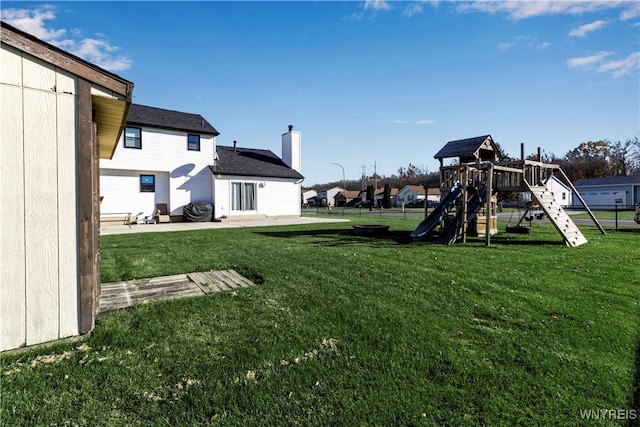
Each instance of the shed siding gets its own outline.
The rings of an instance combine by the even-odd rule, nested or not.
[[[0,228],[0,243],[2,247],[2,265],[0,269],[0,351],[78,334],[78,264],[76,207],[77,199],[76,156],[76,97],[66,89],[75,87],[75,81],[70,74],[58,71],[55,67],[3,45],[2,50],[2,69],[0,85],[2,119],[0,153],[1,162],[0,199],[3,208],[3,224],[11,224]]]
[[[57,338],[58,320],[58,247],[57,210],[56,125],[56,97],[54,93],[37,90],[25,90],[23,95],[25,122],[30,124],[24,128],[25,202],[26,262],[28,267],[26,273],[26,282],[27,346]],[[37,84],[44,80],[33,80]]]
[[[26,342],[25,303],[26,288],[25,283],[25,254],[23,156],[22,88],[1,83],[0,88],[0,110],[2,121],[0,128],[0,138],[3,142],[0,146],[0,160],[3,166],[0,170],[0,206],[12,208],[2,209],[2,220],[0,226],[0,351],[18,347]],[[6,66],[4,48],[1,63]],[[0,78],[4,80],[8,75],[0,72]]]
[[[78,299],[78,287],[73,285],[79,284],[78,255],[77,251],[78,239],[78,219],[76,182],[77,160],[75,125],[75,96],[67,95],[57,97],[58,181],[58,226],[60,238],[58,244],[58,250],[61,268],[59,272],[60,294],[59,298],[60,314],[60,324],[59,337],[66,337],[78,334],[78,314],[79,310]],[[64,83],[67,89],[75,89],[75,80],[58,75],[58,86]]]

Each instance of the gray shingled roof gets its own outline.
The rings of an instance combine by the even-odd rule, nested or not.
[[[491,138],[490,134],[476,137],[453,141],[450,141],[433,157],[437,159],[456,157],[470,155],[474,154],[487,138]]]
[[[632,175],[630,176],[617,176],[597,178],[588,178],[578,179],[573,183],[575,187],[582,186],[596,186],[613,185],[636,184],[640,184],[640,175]]]
[[[127,125],[138,126],[143,126],[183,131],[191,132],[201,134],[217,136],[219,132],[199,114],[187,113],[135,104],[131,104],[127,120]]]
[[[242,148],[237,148],[221,146],[216,146],[218,160],[215,165],[209,167],[215,174],[245,176],[257,176],[281,178],[300,179],[304,178],[301,174],[288,166],[284,161],[269,150]]]

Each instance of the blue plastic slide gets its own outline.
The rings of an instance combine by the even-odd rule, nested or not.
[[[451,191],[429,215],[425,220],[421,222],[415,230],[411,234],[411,238],[418,239],[423,237],[437,226],[442,220],[445,213],[453,207],[458,197],[461,195],[463,187],[460,183],[456,183],[452,188]]]

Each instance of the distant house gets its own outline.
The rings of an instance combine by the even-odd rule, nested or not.
[[[441,199],[441,195],[440,188],[438,187],[430,187],[426,189],[427,191],[427,200],[429,201],[433,201],[439,203]]]
[[[317,191],[312,189],[301,189],[301,203],[304,207],[304,205],[310,206],[314,206],[316,201]]]
[[[552,193],[557,204],[561,206],[573,206],[573,192],[570,187],[559,179],[554,176],[550,176],[552,177],[547,181],[546,186],[548,190]]]
[[[0,97],[2,105],[0,112],[0,202],[2,209],[2,226],[0,230],[0,351],[33,345],[90,332],[94,327],[100,291],[99,222],[100,212],[98,158],[111,158],[122,132],[134,89],[132,83],[95,65],[2,22],[0,28]]]
[[[382,190],[377,190],[375,193],[375,205],[378,206],[382,206],[382,205],[384,198],[384,189],[380,189]],[[397,201],[397,196],[399,189],[397,188],[391,188],[390,190],[391,204],[394,206],[398,206]]]
[[[341,192],[345,189],[336,186],[331,188],[318,191],[317,198],[317,206],[326,206],[330,204],[334,207],[335,200],[335,196]]]
[[[359,194],[360,196],[360,190],[344,190],[346,191],[341,191],[337,193],[334,197],[334,206],[339,207],[346,206],[350,206],[359,201],[360,201]]]
[[[282,137],[283,159],[268,150],[217,146],[216,139],[219,133],[202,115],[133,104],[128,115],[124,134],[120,139],[112,159],[101,159],[100,179],[103,217],[127,213],[134,217],[153,215],[159,204],[167,204],[168,212],[174,220],[181,220],[185,205],[195,202],[206,202],[214,206],[214,217],[281,216],[300,216],[300,183],[304,177],[300,174],[300,132],[294,131],[292,125]]]
[[[396,196],[397,203],[398,207],[404,204],[406,205],[419,202],[420,200],[424,201],[426,197],[426,193],[424,187],[417,185],[405,185],[399,189]]]
[[[573,184],[584,200],[586,204],[593,208],[606,208],[611,209],[617,206],[620,208],[629,208],[634,206],[640,202],[640,175],[634,175],[630,176],[619,176],[599,178],[577,179]],[[577,206],[582,206],[577,198],[573,197],[573,204]]]

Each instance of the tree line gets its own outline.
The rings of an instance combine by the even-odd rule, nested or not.
[[[640,141],[637,136],[623,142],[619,141],[613,142],[607,140],[589,141],[580,143],[577,147],[569,151],[563,156],[558,156],[552,152],[543,151],[541,160],[546,163],[558,164],[563,170],[572,182],[584,178],[593,178],[632,175],[640,174]],[[387,185],[391,188],[399,188],[405,185],[422,185],[430,188],[439,186],[439,172],[430,172],[426,167],[410,164],[406,166],[401,166],[396,173],[390,176],[378,175],[365,176],[358,180],[347,180],[344,184],[347,190],[383,189]],[[334,181],[323,184],[315,184],[311,189],[320,190],[337,186],[343,187],[343,181]],[[495,144],[503,158],[510,157],[499,144]],[[528,159],[537,159],[537,153],[527,156]]]

